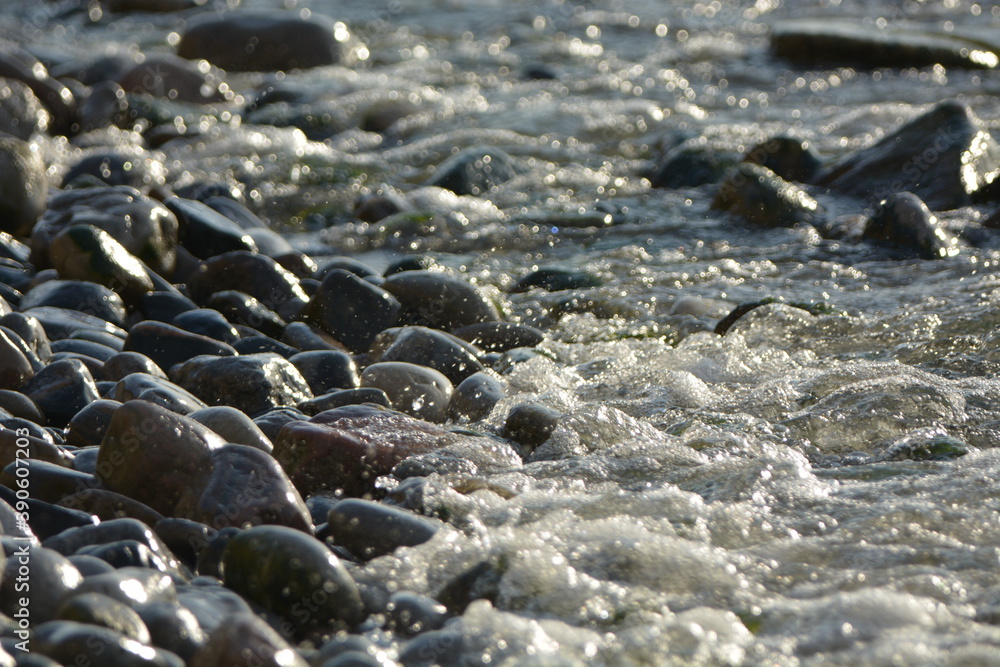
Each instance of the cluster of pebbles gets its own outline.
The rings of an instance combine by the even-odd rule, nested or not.
[[[0,104],[6,134],[0,138],[0,529],[0,665],[390,665],[384,650],[355,632],[383,632],[403,664],[430,664],[439,654],[433,633],[480,596],[477,573],[456,573],[456,583],[437,599],[380,586],[357,575],[369,560],[431,539],[447,525],[418,503],[412,489],[428,473],[507,469],[518,466],[554,427],[555,414],[541,406],[521,405],[498,434],[456,428],[487,416],[505,394],[504,370],[532,354],[545,335],[536,328],[504,320],[499,297],[416,255],[398,260],[383,273],[349,257],[327,258],[318,266],[222,189],[205,187],[175,193],[141,160],[115,154],[88,156],[70,168],[58,189],[31,138],[38,132],[73,134],[115,120],[128,90],[213,102],[227,97],[211,70],[173,56],[156,59],[157,81],[142,76],[151,63],[75,92],[44,72],[26,52],[8,46],[0,56],[5,95]],[[322,17],[278,19],[236,14],[190,27],[177,48],[181,57],[236,53],[243,57],[211,59],[232,69],[269,70],[330,64],[342,56],[336,26]],[[185,9],[190,3],[110,2],[104,10]],[[254,53],[242,48],[249,35],[267,35]]]

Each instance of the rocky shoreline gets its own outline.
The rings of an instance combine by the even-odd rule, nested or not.
[[[508,406],[508,373],[523,362],[545,356],[546,331],[511,317],[507,294],[418,255],[402,256],[382,272],[349,256],[313,257],[295,250],[222,181],[194,183],[171,177],[150,153],[201,135],[171,104],[216,105],[255,124],[297,128],[311,139],[328,138],[352,120],[332,117],[293,86],[266,84],[234,113],[238,98],[223,72],[261,72],[325,66],[367,56],[344,25],[324,16],[233,14],[195,17],[177,37],[176,54],[149,53],[138,62],[112,59],[46,66],[15,44],[0,47],[0,485],[0,665],[309,665],[316,666],[453,664],[463,653],[462,636],[447,621],[496,600],[505,563],[485,560],[449,575],[434,597],[389,585],[365,567],[374,559],[436,540],[447,541],[463,529],[424,489],[428,475],[452,475],[459,494],[482,488],[479,476],[564,457],[552,435],[563,416],[555,407],[529,401]],[[1000,150],[984,123],[963,103],[948,100],[839,161],[826,164],[805,141],[780,135],[739,155],[723,155],[702,137],[683,137],[653,160],[647,175],[653,188],[716,186],[712,207],[740,225],[815,228],[821,236],[928,259],[954,257],[976,233],[950,229],[933,212],[996,205]],[[425,205],[451,196],[483,198],[484,219],[491,217],[486,195],[519,175],[518,160],[496,147],[473,146],[439,163],[421,190],[373,189],[353,201],[353,216],[371,245],[409,249],[468,233],[469,218]],[[71,140],[113,127],[143,131],[144,151],[93,151],[61,171],[49,167],[33,137],[64,136]],[[544,267],[523,275],[509,293],[557,293],[597,286],[600,279],[583,271]],[[879,34],[877,56],[890,65],[951,53],[959,64],[971,62],[953,42],[914,46],[912,34],[894,45]],[[815,27],[787,25],[775,32],[778,57],[828,60],[845,49],[833,28],[825,52],[801,54],[801,38]],[[196,12],[197,0],[117,0],[89,4],[107,12]],[[413,110],[401,101],[363,118],[367,132],[390,134]],[[564,227],[602,228],[615,224],[614,214],[594,209],[563,219]],[[595,311],[596,305],[570,296],[552,305],[552,313]],[[739,308],[715,330],[723,336],[739,317],[770,301]],[[674,461],[681,468],[701,461],[694,449]],[[848,211],[825,206],[830,197],[851,202]],[[963,448],[939,444],[948,458]]]

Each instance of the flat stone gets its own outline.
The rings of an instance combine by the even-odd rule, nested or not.
[[[40,325],[46,340],[33,339],[25,339],[32,347],[40,352],[39,358],[44,361],[51,353],[49,341],[69,338],[78,334],[83,330],[105,333],[124,339],[127,334],[123,329],[101,318],[78,311],[50,306],[43,306],[30,309],[22,313],[13,313],[0,319],[0,323],[6,323],[8,317],[20,315],[34,320]]]
[[[286,359],[274,353],[263,353],[226,357],[199,356],[178,366],[171,373],[177,383],[211,405],[230,405],[253,417],[279,406],[292,406],[313,396],[309,387],[297,369]]]
[[[134,399],[123,404],[115,413],[101,446],[98,462],[97,477],[107,489],[118,492],[144,503],[165,516],[172,516],[178,501],[191,488],[204,484],[211,469],[212,451],[224,445],[225,441],[211,430],[195,421],[148,402]]]
[[[434,369],[405,362],[390,361],[369,365],[361,374],[361,387],[371,387],[385,391],[394,407],[404,413],[433,422],[444,422],[447,416],[447,408],[453,392],[453,386],[446,376]]]
[[[58,502],[59,506],[84,512],[106,523],[113,520],[128,518],[137,520],[150,526],[163,519],[162,515],[146,505],[138,501],[118,493],[99,488],[89,488],[63,497]]]

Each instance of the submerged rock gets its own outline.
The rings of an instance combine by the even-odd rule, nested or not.
[[[702,137],[697,137],[685,141],[669,150],[653,167],[648,176],[651,186],[659,188],[671,188],[694,187],[719,182],[725,175],[739,160],[738,156],[710,143]]]
[[[428,185],[441,187],[460,195],[471,195],[478,196],[487,194],[493,189],[516,176],[517,172],[513,159],[502,150],[491,147],[471,147],[460,152],[438,166]]]
[[[337,503],[328,513],[328,530],[335,544],[345,548],[353,555],[366,561],[388,554],[403,546],[416,546],[430,540],[438,531],[440,525],[429,519],[402,509],[363,499],[347,499]]]
[[[182,34],[176,51],[180,57],[191,59],[204,59],[226,70],[239,71],[277,71],[291,69],[302,69],[335,64],[342,60],[347,30],[327,17],[315,14],[306,19],[295,13],[245,13],[207,14],[189,24]]]
[[[864,238],[896,247],[901,250],[911,252],[925,259],[934,259],[953,256],[959,253],[958,240],[945,229],[922,201],[915,194],[904,192],[892,196],[881,202],[872,216],[867,222],[863,234]]]
[[[786,136],[777,136],[757,145],[750,149],[744,157],[744,161],[763,166],[785,180],[806,183],[811,183],[823,166],[820,157],[807,141]]]
[[[888,196],[906,191],[917,195],[933,210],[953,209],[970,204],[977,194],[1000,178],[1000,149],[983,124],[964,103],[946,100],[905,124],[873,145],[850,154],[818,175],[817,184],[836,192],[863,198],[870,203],[870,208]]]
[[[747,162],[737,166],[720,186],[712,203],[712,208],[724,211],[746,222],[764,227],[789,227],[799,224],[821,225],[822,219],[822,210],[817,202],[807,193],[797,186],[784,180],[765,167]]]

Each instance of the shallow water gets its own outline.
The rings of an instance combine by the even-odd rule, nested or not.
[[[508,371],[509,395],[477,429],[498,429],[511,406],[534,399],[569,415],[529,465],[502,474],[431,476],[422,500],[453,525],[429,543],[375,560],[355,576],[434,595],[459,572],[487,559],[504,570],[496,606],[477,601],[450,628],[464,638],[456,652],[466,664],[988,664],[1000,663],[1000,523],[998,519],[1000,311],[1000,241],[985,233],[953,259],[896,260],[869,246],[823,239],[812,229],[753,230],[708,210],[714,187],[655,191],[640,175],[668,137],[700,132],[721,149],[742,152],[767,137],[790,131],[810,140],[827,160],[866,145],[939,100],[961,98],[993,129],[1000,127],[997,73],[932,68],[908,70],[805,69],[774,59],[767,51],[768,25],[785,18],[829,15],[958,29],[1000,28],[1000,9],[970,2],[727,2],[723,3],[459,1],[349,3],[287,0],[282,6],[325,13],[345,22],[363,46],[358,63],[286,75],[285,82],[306,87],[341,130],[322,142],[211,110],[180,108],[187,122],[204,123],[204,138],[170,142],[159,150],[174,184],[226,175],[291,243],[313,255],[354,254],[380,268],[398,253],[427,252],[505,300],[509,317],[545,327],[551,334],[542,352]],[[523,172],[483,201],[424,192],[425,206],[439,213],[434,235],[397,237],[350,219],[353,199],[383,183],[411,192],[456,148],[493,145],[514,156]],[[103,49],[167,50],[178,17],[135,14],[94,22],[65,5],[9,0],[0,14],[0,34],[32,47],[90,54]],[[598,275],[604,285],[581,292],[597,305],[560,315],[562,293],[505,294],[515,281],[537,266],[573,267]],[[88,146],[140,143],[138,136],[108,131],[71,144],[53,139],[43,147],[57,177]],[[832,313],[817,316],[779,303],[755,310],[721,338],[710,331],[732,306],[766,297],[829,305]],[[383,135],[356,129],[370,110],[404,102],[412,111]],[[988,211],[970,208],[942,215],[957,229],[972,226]],[[820,203],[845,216],[860,214],[871,203],[825,198]],[[266,76],[230,75],[232,88],[248,97]],[[541,63],[557,78],[529,81],[521,72]],[[282,7],[278,0],[243,0],[246,7]]]

